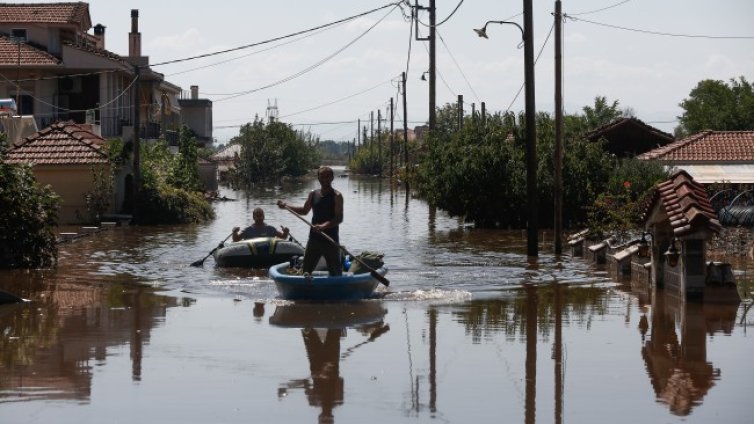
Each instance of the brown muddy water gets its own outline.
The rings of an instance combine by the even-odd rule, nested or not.
[[[308,237],[306,225],[273,206],[278,197],[301,203],[315,181],[293,184],[275,190],[246,193],[225,190],[220,193],[238,201],[216,202],[217,219],[207,225],[175,227],[117,227],[62,245],[57,269],[37,272],[1,271],[0,286],[31,300],[25,304],[0,307],[0,422],[5,423],[451,423],[754,423],[754,345],[751,303],[707,304],[684,302],[663,293],[615,281],[580,258],[552,256],[551,239],[545,234],[537,266],[527,265],[525,234],[520,231],[484,230],[470,228],[379,180],[344,176],[341,169],[334,184],[345,196],[345,217],[340,240],[350,251],[376,250],[385,252],[390,288],[381,287],[374,299],[356,303],[316,304],[282,301],[265,273],[215,268],[211,256],[202,267],[191,267],[229,234],[233,226],[251,222],[251,208],[264,206],[269,224],[290,226],[292,235],[302,242]],[[738,257],[730,259],[741,278],[749,277],[750,267]]]

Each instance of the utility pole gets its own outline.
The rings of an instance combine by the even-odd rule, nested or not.
[[[360,117],[357,121],[357,129],[358,145],[362,144],[361,143],[361,130]]]
[[[370,111],[370,137],[368,143],[369,148],[371,149],[374,141],[374,111]]]
[[[531,259],[536,259],[538,255],[538,230],[537,185],[536,119],[535,96],[534,63],[533,28],[533,13],[532,0],[523,0],[524,20],[525,79],[525,104],[526,126],[526,169],[528,211],[527,236],[527,256]]]
[[[429,7],[418,6],[418,0],[415,0],[414,10],[415,36],[417,41],[429,41],[429,67],[428,71],[429,77],[429,130],[430,134],[435,128],[436,124],[436,84],[435,69],[436,65],[435,58],[435,0],[429,0]],[[428,37],[419,37],[419,10],[429,11],[429,33]]]
[[[390,147],[389,151],[390,159],[390,178],[392,179],[394,176],[394,165],[393,161],[394,157],[394,98],[390,97]]]
[[[562,185],[563,129],[562,78],[562,17],[561,0],[555,0],[554,29],[555,35],[554,39],[555,45],[555,134],[554,159],[554,191],[553,195],[554,199],[554,251],[555,255],[562,255]]]
[[[377,126],[377,133],[378,155],[378,159],[379,169],[378,173],[379,177],[382,177],[382,170],[383,166],[382,159],[382,146],[381,127],[381,123],[382,119],[381,114],[381,109],[378,109]]]
[[[430,0],[429,13],[430,18],[429,39],[429,66],[430,70],[429,89],[429,131],[431,135],[436,127],[436,54],[435,42],[436,24],[436,15],[435,0]]]
[[[485,127],[486,123],[486,106],[485,102],[481,102],[480,104],[480,108],[481,120],[482,127]]]
[[[457,116],[458,128],[459,132],[462,129],[463,125],[463,112],[464,114],[463,105],[463,95],[458,95],[457,98]]]
[[[406,72],[402,72],[402,88],[403,118],[404,140],[404,164],[405,170],[406,190],[408,194],[409,188],[409,173],[408,138],[408,130],[407,109],[406,78]]]

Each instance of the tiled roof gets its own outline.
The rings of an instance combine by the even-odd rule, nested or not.
[[[28,137],[7,152],[6,157],[6,163],[32,163],[38,165],[68,165],[91,164],[108,164],[108,157],[103,150],[104,142],[103,138],[90,132],[81,125],[70,122],[60,122],[52,125]]]
[[[754,161],[754,131],[705,131],[637,156],[638,159],[684,162],[705,161],[749,162]]]
[[[76,24],[81,25],[83,30],[88,30],[91,26],[91,22],[88,3],[80,2],[74,2],[64,3],[0,3],[0,23],[37,23],[60,24]]]
[[[24,43],[20,43],[20,64],[25,66],[32,65],[59,65],[61,60],[43,50],[36,48],[31,45]],[[0,66],[17,66],[19,63],[19,44],[12,42],[8,36],[0,35]]]
[[[657,185],[655,192],[645,212],[645,219],[659,201],[666,212],[675,236],[682,236],[704,227],[716,233],[720,231],[721,226],[712,207],[706,192],[702,185],[694,180],[687,172],[680,170],[672,174],[668,180]]]

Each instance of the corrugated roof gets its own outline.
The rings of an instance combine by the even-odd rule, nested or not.
[[[645,211],[645,220],[658,202],[663,206],[675,236],[681,236],[693,232],[705,227],[715,233],[720,232],[721,226],[711,205],[706,192],[702,185],[694,180],[687,172],[680,170],[672,174],[668,180],[657,185],[655,192]]]
[[[0,35],[0,66],[19,66],[19,60],[21,65],[57,65],[61,63],[61,60],[45,51],[28,44],[24,43],[19,44],[11,41],[9,37],[4,35]],[[20,48],[20,58],[19,55],[19,46]]]
[[[103,150],[104,142],[103,138],[89,131],[81,125],[70,122],[61,122],[50,126],[28,137],[7,152],[6,157],[6,163],[29,163],[39,165],[58,165],[105,164],[109,162],[107,155]]]
[[[60,24],[77,24],[86,32],[91,26],[91,21],[88,3],[80,2],[58,3],[0,3],[0,23],[37,23]]]
[[[688,162],[705,161],[728,162],[754,162],[754,131],[705,131],[637,156],[638,159],[647,160],[656,160],[672,162]]]

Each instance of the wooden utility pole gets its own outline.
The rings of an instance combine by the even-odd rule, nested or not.
[[[457,116],[458,130],[461,130],[463,126],[463,112],[464,114],[463,105],[463,95],[458,95],[457,98]]]
[[[533,13],[532,0],[523,0],[524,5],[524,39],[525,61],[525,104],[526,126],[526,153],[528,213],[527,220],[527,254],[529,258],[538,258],[538,252],[538,197],[537,183],[536,118],[535,95],[534,62],[533,27]]]
[[[436,15],[435,0],[430,0],[429,13],[429,78],[429,131],[431,135],[436,127],[436,56],[435,54],[436,50],[435,46],[436,32]]]
[[[357,142],[359,146],[361,143],[361,128],[360,117],[357,121]]]
[[[404,138],[404,166],[405,170],[406,190],[408,194],[409,188],[409,162],[408,147],[409,149],[408,140],[408,126],[407,111],[406,76],[406,72],[402,72],[402,89],[403,118]]]
[[[481,102],[480,107],[480,112],[482,121],[482,126],[483,128],[486,124],[486,106],[485,102]]]
[[[390,97],[390,146],[389,150],[390,160],[390,178],[392,179],[394,176],[394,98]]]
[[[562,255],[562,190],[563,126],[562,83],[562,17],[561,0],[555,0],[555,7],[554,21],[555,43],[555,135],[554,158],[554,228],[554,251],[555,255]]]
[[[371,147],[374,140],[374,112],[370,110],[370,137],[368,142],[367,145]]]
[[[378,156],[378,164],[379,168],[378,173],[379,177],[382,177],[382,170],[383,166],[382,157],[382,146],[381,127],[381,123],[382,119],[381,114],[381,109],[378,109],[377,126],[377,134]]]

